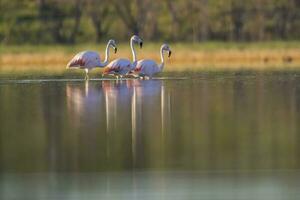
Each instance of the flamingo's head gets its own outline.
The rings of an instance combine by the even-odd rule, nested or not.
[[[114,50],[116,54],[117,52],[117,46],[115,40],[111,39],[110,39],[108,43],[110,47],[111,46]]]
[[[168,57],[170,57],[172,52],[168,44],[163,44],[161,47],[162,51],[167,51],[168,53]]]
[[[131,38],[131,42],[132,41],[135,43],[139,44],[141,49],[143,45],[143,40],[138,36],[137,35],[133,35]]]

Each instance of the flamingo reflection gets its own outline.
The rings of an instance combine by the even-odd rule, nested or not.
[[[169,90],[166,90],[165,86],[163,84],[161,87],[161,117],[162,133],[163,135],[167,133],[171,132],[171,95]]]
[[[130,111],[130,104],[132,93],[131,86],[127,84],[127,81],[126,81],[120,80],[122,81],[103,81],[102,83],[102,87],[105,98],[106,121],[106,129],[108,133],[114,132],[117,131],[122,130],[124,124],[124,126],[128,126],[128,119],[130,119],[131,118],[127,116],[127,112],[129,115]]]
[[[145,132],[150,132],[154,134],[161,133],[162,138],[161,142],[163,142],[164,133],[168,132],[170,125],[171,109],[170,93],[166,89],[162,81],[154,80],[149,81],[135,80],[130,80],[133,87],[133,93],[131,102],[132,136],[132,147],[133,163],[135,167],[139,159],[143,159],[143,156],[138,156],[143,154],[142,149],[142,135],[146,134]],[[161,124],[161,126],[157,126],[157,124]]]
[[[96,120],[96,117],[91,117],[97,113],[95,112],[99,113],[99,108],[101,108],[101,104],[103,101],[103,97],[102,90],[98,87],[101,85],[97,84],[90,84],[89,81],[85,81],[84,86],[83,84],[71,83],[67,83],[66,87],[67,105],[68,109],[70,112],[72,120],[75,120],[73,124],[80,124],[81,120],[79,119],[83,118],[87,120],[92,120],[92,119]]]
[[[104,136],[99,134],[103,125],[101,123],[105,117],[103,109],[104,102],[102,89],[101,87],[101,82],[91,82],[88,81],[84,82],[76,82],[78,83],[70,82],[66,83],[66,93],[67,113],[68,123],[64,126],[69,126],[68,129],[69,130],[66,134],[65,149],[69,145],[73,146],[73,151],[69,152],[70,155],[66,157],[68,157],[69,161],[64,163],[74,163],[70,165],[76,170],[81,167],[83,167],[83,163],[90,163],[89,167],[93,168],[94,167],[98,157],[98,154],[92,153],[101,150],[105,147],[105,143],[99,146],[99,141],[103,141]]]
[[[108,149],[106,150],[107,154],[106,155],[113,163],[115,158],[119,157],[123,152],[130,151],[130,146],[124,145],[129,148],[113,148],[119,145],[123,146],[125,143],[130,143],[131,139],[125,134],[130,133],[131,129],[130,122],[127,120],[130,120],[130,104],[132,93],[131,88],[127,85],[125,80],[111,81],[107,80],[102,82],[102,87],[103,93],[105,97],[106,130],[107,136],[107,145]],[[112,148],[115,152],[110,152]],[[119,136],[118,133],[123,133]]]
[[[106,156],[113,163],[122,152],[131,151],[132,157],[132,165],[136,167],[140,161],[144,159],[145,148],[144,139],[147,134],[157,134],[153,142],[149,141],[153,148],[163,150],[164,138],[166,134],[170,132],[171,112],[171,91],[166,86],[164,81],[158,80],[145,81],[134,79],[132,80],[126,80],[114,81],[108,80],[100,82],[96,84],[87,82],[83,85],[73,83],[67,84],[66,89],[68,110],[70,114],[70,124],[74,127],[74,131],[78,131],[85,132],[84,128],[95,133],[105,132],[107,133],[101,136],[105,144],[105,148]],[[131,142],[131,146],[126,145]],[[131,134],[131,138],[127,136]]]

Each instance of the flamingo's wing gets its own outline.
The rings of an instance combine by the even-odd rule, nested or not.
[[[128,68],[128,70],[130,69],[131,65],[130,61],[126,59],[116,59],[109,63],[110,64],[106,67],[105,68],[103,72],[104,74],[115,73],[119,73],[123,71]]]
[[[139,60],[136,64],[135,69],[132,71],[135,73],[140,73],[142,69],[143,65],[143,63],[146,61],[144,60]]]
[[[117,72],[119,70],[118,59],[114,60],[107,65],[108,66],[104,68],[103,74],[107,74]]]
[[[81,52],[75,55],[67,65],[67,68],[78,67],[89,68],[98,67],[96,66],[101,66],[100,57],[98,53],[97,52],[89,51],[83,51],[85,52]]]
[[[85,65],[85,62],[83,56],[83,52],[81,52],[77,54],[68,62],[67,67],[68,68],[80,67]]]

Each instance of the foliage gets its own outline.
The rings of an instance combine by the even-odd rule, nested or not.
[[[193,42],[211,40],[236,41],[279,40],[298,40],[300,36],[300,3],[296,0],[247,0],[243,1],[235,0],[161,0],[80,0],[0,0],[0,42],[7,44],[18,44],[23,43],[40,44],[53,43],[72,44],[78,42],[100,42],[112,38],[123,41],[127,39],[133,33],[139,34],[145,39],[155,41],[161,40],[182,41],[189,41]]]

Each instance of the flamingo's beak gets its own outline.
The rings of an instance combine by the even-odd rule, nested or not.
[[[117,53],[117,47],[114,48],[114,53]]]
[[[168,57],[170,57],[172,52],[170,50],[168,53]]]
[[[142,48],[143,44],[143,42],[140,42],[140,48]]]

